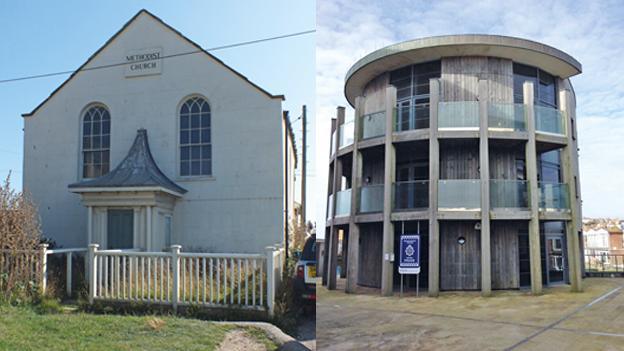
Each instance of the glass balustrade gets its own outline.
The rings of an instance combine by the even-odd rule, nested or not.
[[[481,206],[480,180],[464,179],[449,179],[447,180],[438,180],[438,207],[442,209],[479,209]]]
[[[335,215],[336,217],[341,216],[347,216],[350,214],[351,202],[351,189],[347,189],[342,191],[337,192],[336,197],[336,206]]]
[[[438,106],[438,129],[470,129],[479,128],[479,103],[476,101],[454,101],[452,102],[440,102]]]
[[[394,210],[400,210],[417,209],[428,208],[429,204],[429,181],[401,181],[394,184]]]
[[[570,208],[569,201],[569,192],[568,185],[563,183],[549,183],[539,182],[540,195],[539,208],[542,209],[552,209],[561,210]]]
[[[488,106],[488,127],[491,129],[496,129],[512,131],[525,131],[526,129],[525,109],[523,104],[501,103],[490,103]]]
[[[383,184],[376,184],[374,185],[364,186],[360,188],[360,201],[359,212],[362,213],[380,212],[383,211],[384,195],[384,188]]]
[[[361,134],[360,132],[361,139],[366,139],[381,136],[385,134],[385,128],[386,120],[385,111],[382,111],[374,113],[365,115],[361,117]]]
[[[528,182],[520,180],[503,180],[496,179],[494,180],[490,180],[490,206],[492,209],[501,208],[528,208]]]
[[[562,112],[555,108],[535,105],[534,108],[535,120],[535,124],[536,131],[563,135],[565,134],[564,129],[564,123],[563,116]]]
[[[340,137],[339,148],[342,148],[347,146],[353,144],[354,138],[354,123],[355,122],[351,121],[340,126]]]

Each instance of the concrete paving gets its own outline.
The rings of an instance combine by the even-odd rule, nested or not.
[[[478,292],[442,293],[439,298],[419,297],[382,297],[377,294],[352,295],[339,291],[329,291],[322,287],[317,288],[317,350],[590,350],[624,350],[624,278],[588,278],[583,281],[584,289],[583,293],[570,293],[568,285],[545,289],[542,295],[536,297],[525,291],[495,291],[493,297],[481,297]]]

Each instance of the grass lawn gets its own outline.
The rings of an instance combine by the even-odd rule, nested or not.
[[[232,327],[198,320],[169,317],[98,315],[82,313],[50,314],[38,314],[30,308],[5,306],[0,305],[0,350],[216,350],[227,333],[236,329],[241,331],[259,343],[265,345],[267,350],[277,350],[277,345],[270,340],[262,330],[255,328]],[[165,322],[153,323],[156,317]]]

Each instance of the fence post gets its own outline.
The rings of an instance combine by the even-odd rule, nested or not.
[[[71,297],[72,291],[72,252],[67,252],[66,261],[66,292],[68,297]]]
[[[47,249],[49,245],[46,243],[41,243],[40,246],[41,276],[41,290],[42,294],[46,294],[47,280]]]
[[[172,305],[174,313],[177,313],[177,310],[179,298],[179,256],[181,249],[181,245],[171,245],[171,259],[173,274],[173,284],[172,301]]]
[[[98,244],[89,244],[88,257],[88,263],[87,268],[89,271],[89,297],[88,299],[90,304],[93,304],[94,299],[96,295],[96,289],[97,267],[96,253],[99,246]]]
[[[266,285],[267,289],[266,296],[268,310],[269,316],[273,317],[274,309],[275,291],[274,278],[275,280],[274,273],[275,270],[274,265],[274,254],[275,248],[271,246],[267,246],[265,250],[266,250]]]

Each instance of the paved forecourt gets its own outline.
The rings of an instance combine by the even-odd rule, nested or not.
[[[624,278],[588,278],[583,281],[584,293],[570,293],[567,286],[546,288],[541,296],[533,296],[524,291],[495,291],[492,297],[483,297],[478,293],[442,293],[439,298],[419,297],[382,297],[375,294],[353,295],[318,287],[317,320],[317,345],[319,350],[351,350],[355,349],[396,350],[550,350],[558,349],[573,350],[624,350]]]

